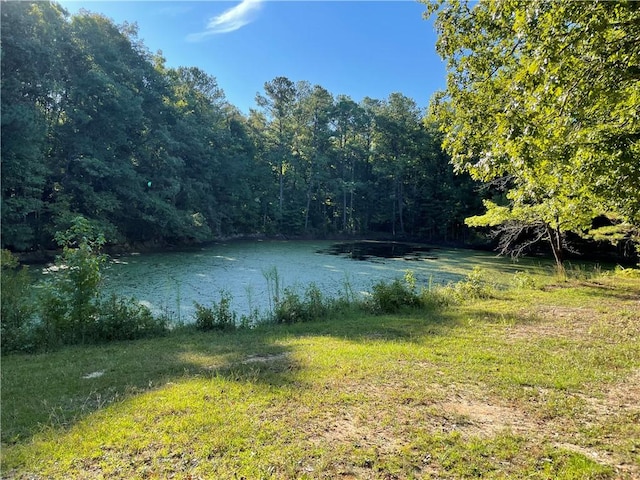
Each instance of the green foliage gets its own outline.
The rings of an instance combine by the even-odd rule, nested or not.
[[[380,282],[373,285],[371,294],[366,303],[371,312],[383,314],[390,313],[396,313],[404,308],[417,306],[420,298],[416,295],[414,287],[409,283],[397,279],[390,283]]]
[[[288,324],[322,319],[326,316],[330,308],[321,291],[315,284],[310,284],[306,289],[302,298],[293,288],[285,288],[282,297],[275,307],[273,315],[273,320],[277,323],[284,323]]]
[[[236,322],[237,318],[236,313],[232,310],[231,305],[232,298],[228,292],[222,291],[219,302],[213,302],[210,307],[206,307],[196,302],[195,303],[196,312],[195,313],[195,324],[197,329],[205,331],[210,330],[234,330],[237,326]]]
[[[594,217],[603,214],[620,218],[637,228],[640,221],[640,187],[638,169],[640,86],[637,80],[637,63],[640,41],[640,11],[633,2],[506,2],[496,1],[481,2],[430,2],[429,11],[436,14],[436,26],[439,34],[437,49],[448,66],[447,90],[435,97],[431,111],[444,133],[443,146],[451,156],[456,170],[469,172],[476,179],[494,183],[507,192],[508,205],[487,204],[487,215],[473,218],[469,223],[475,225],[497,225],[506,222],[542,226],[538,239],[549,241],[560,266],[563,232],[587,233]]]
[[[486,278],[486,273],[479,267],[475,267],[462,281],[444,286],[433,286],[431,283],[418,289],[415,276],[411,270],[406,272],[404,281],[397,279],[392,282],[379,282],[373,285],[370,295],[364,303],[365,308],[371,312],[380,314],[395,313],[407,308],[437,309],[470,300],[488,298],[494,294],[495,289]]]
[[[464,280],[457,283],[454,288],[455,294],[461,299],[466,299],[489,298],[493,293],[493,287],[491,286],[486,278],[486,274],[481,267],[474,267],[472,271],[468,274]]]
[[[274,307],[278,305],[280,301],[281,289],[281,280],[278,272],[277,267],[273,266],[270,268],[262,271],[264,277],[267,282],[267,293],[269,304],[269,311],[273,312]]]
[[[326,317],[329,307],[326,300],[319,287],[313,283],[312,283],[305,288],[304,299],[306,305],[307,315],[308,319],[316,320],[320,320]]]
[[[418,297],[420,307],[429,310],[440,309],[444,307],[450,306],[456,302],[448,287],[443,287],[438,285],[434,286],[431,278],[427,287],[421,287]]]
[[[200,242],[232,234],[305,234],[393,232],[421,235],[434,239],[464,239],[464,217],[477,212],[477,199],[470,178],[454,178],[448,156],[440,149],[440,134],[430,125],[423,125],[421,109],[413,100],[397,92],[382,101],[366,98],[358,104],[345,95],[335,95],[320,86],[279,76],[267,82],[248,118],[227,102],[214,77],[196,67],[167,68],[163,57],[148,52],[132,24],[117,25],[104,16],[84,11],[71,16],[53,2],[3,2],[2,29],[2,245],[17,251],[55,247],[54,234],[67,228],[69,219],[79,214],[96,223],[112,243],[129,245],[142,243],[177,244]]]
[[[469,300],[490,298],[495,292],[495,287],[487,280],[485,271],[480,267],[475,266],[471,272],[466,275],[464,279],[454,284],[450,284],[440,289],[436,292],[437,298],[442,298],[442,304],[445,305],[449,303],[463,303]]]
[[[39,346],[51,349],[67,344],[88,343],[98,343],[116,340],[127,340],[164,334],[169,326],[165,318],[154,318],[150,310],[132,299],[121,299],[114,295],[105,299],[101,298],[102,269],[107,257],[99,252],[105,241],[104,236],[99,232],[95,224],[80,216],[74,218],[71,225],[66,231],[56,234],[56,239],[63,248],[63,254],[57,259],[52,278],[45,287],[40,300],[41,311],[40,315],[41,323],[37,325],[36,333]]]
[[[511,285],[513,288],[520,289],[530,289],[536,287],[536,283],[532,275],[526,272],[522,271],[518,271],[513,274]]]
[[[284,289],[282,297],[275,306],[273,318],[276,323],[295,323],[307,320],[306,319],[305,310],[303,301],[294,289],[288,287]]]
[[[98,343],[120,340],[131,340],[148,337],[155,337],[163,335],[168,332],[168,325],[165,319],[154,317],[149,308],[139,303],[134,299],[126,299],[118,298],[115,294],[99,302],[97,306],[97,319],[88,335],[91,341]]]
[[[6,250],[1,250],[1,257],[0,290],[1,296],[0,323],[1,327],[0,336],[2,354],[24,351],[32,351],[35,347],[34,329],[35,315],[37,309],[33,293],[33,286],[26,267],[20,268],[17,258]]]
[[[640,278],[640,269],[636,268],[624,268],[620,266],[617,266],[615,270],[615,274],[621,276],[621,277],[636,278]]]
[[[56,235],[56,239],[64,251],[56,262],[56,271],[54,277],[45,290],[42,302],[42,313],[43,327],[49,340],[54,343],[83,343],[90,340],[97,322],[99,289],[102,276],[101,269],[107,257],[99,252],[105,241],[104,236],[96,231],[95,227],[84,217],[78,216],[73,219],[73,223],[67,230]]]

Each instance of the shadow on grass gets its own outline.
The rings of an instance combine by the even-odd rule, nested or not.
[[[194,379],[221,378],[232,381],[257,383],[275,387],[305,389],[298,372],[305,367],[296,362],[294,351],[305,347],[286,345],[290,340],[308,337],[330,337],[357,343],[384,342],[413,342],[425,335],[446,335],[455,324],[453,317],[434,309],[427,311],[412,311],[397,315],[371,316],[351,312],[325,320],[288,325],[266,325],[251,330],[205,333],[194,331],[176,332],[165,337],[95,346],[69,347],[56,352],[33,355],[4,356],[2,370],[2,443],[6,445],[25,442],[44,428],[67,429],[90,414],[114,403],[163,388],[169,384]]]
[[[115,343],[99,346],[69,347],[53,353],[33,355],[16,355],[3,358],[1,400],[2,444],[25,443],[35,434],[47,427],[67,429],[88,415],[113,403],[161,388],[170,383],[196,378],[226,377],[237,380],[250,375],[252,381],[282,384],[289,382],[287,373],[296,369],[286,347],[273,343],[271,338],[262,338],[255,332],[234,334],[183,332],[161,338]]]

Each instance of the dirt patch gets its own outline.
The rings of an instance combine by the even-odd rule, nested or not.
[[[615,408],[619,409],[640,411],[640,369],[637,369],[623,381],[616,384],[607,392],[604,402],[607,408]]]
[[[507,338],[511,340],[528,340],[532,338],[570,338],[583,337],[589,334],[593,321],[600,314],[594,310],[584,307],[565,307],[555,306],[551,307],[540,306],[520,311],[519,316],[533,320],[522,323],[517,323],[507,329]]]
[[[607,311],[606,303],[599,302],[596,308],[586,307],[552,306],[536,306],[526,309],[521,309],[518,314],[519,318],[530,319],[521,323],[516,323],[506,330],[507,339],[516,341],[537,338],[563,338],[581,340],[605,336],[610,339],[613,331],[618,338],[640,335],[640,309],[631,304],[629,310]]]
[[[538,425],[523,412],[511,407],[486,403],[472,399],[464,398],[454,402],[445,402],[435,406],[436,410],[446,422],[444,425],[447,430],[458,430],[464,435],[486,437],[493,436],[504,430],[508,430],[515,434],[521,434],[528,433],[537,429]]]

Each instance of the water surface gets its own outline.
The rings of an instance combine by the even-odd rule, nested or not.
[[[187,322],[192,321],[195,301],[208,306],[213,301],[219,301],[222,291],[232,296],[232,308],[241,316],[256,308],[263,312],[269,309],[269,285],[264,273],[276,271],[282,288],[293,288],[302,293],[309,284],[314,283],[328,296],[340,296],[347,288],[359,295],[364,295],[377,282],[402,278],[407,270],[413,271],[419,285],[442,284],[458,281],[476,265],[512,272],[524,268],[505,258],[497,258],[493,253],[454,249],[442,249],[424,245],[393,242],[272,241],[235,241],[227,243],[219,243],[187,251],[141,254],[132,254],[114,257],[105,274],[105,289],[123,296],[135,298],[156,313],[166,313],[177,319]]]

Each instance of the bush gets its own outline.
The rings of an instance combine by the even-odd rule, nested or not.
[[[484,271],[479,267],[474,267],[474,269],[462,280],[454,284],[450,284],[440,289],[437,293],[445,303],[456,303],[463,302],[470,299],[489,298],[494,294],[494,287],[486,280]]]
[[[281,299],[276,305],[273,316],[275,323],[295,323],[316,320],[323,318],[328,314],[330,308],[321,291],[316,285],[312,283],[306,288],[303,299],[295,290],[289,288],[285,288]]]
[[[305,307],[299,295],[292,288],[285,288],[281,299],[276,303],[274,311],[274,321],[277,323],[296,323],[308,320]]]
[[[56,262],[56,271],[44,289],[41,299],[41,322],[36,329],[37,344],[43,348],[54,349],[62,345],[84,343],[100,343],[115,340],[127,340],[150,336],[161,335],[167,331],[168,324],[165,318],[154,318],[150,310],[132,299],[120,299],[114,295],[102,301],[100,286],[102,278],[102,267],[106,261],[106,256],[100,253],[100,249],[105,242],[104,238],[89,221],[81,217],[76,217],[68,231],[56,235],[56,239],[63,248],[63,252]]]
[[[196,328],[200,330],[231,330],[236,328],[236,313],[231,310],[231,297],[229,293],[222,291],[220,302],[213,302],[211,307],[207,307],[195,302],[196,314],[195,312]]]
[[[429,288],[422,288],[419,297],[419,303],[422,308],[431,309],[439,308],[451,305],[455,300],[451,294],[451,288],[439,286],[433,287],[430,284]]]
[[[512,278],[512,287],[518,289],[531,289],[536,287],[535,281],[531,275],[526,272],[522,271],[516,271]]]
[[[0,327],[1,350],[3,354],[14,352],[26,352],[34,350],[36,346],[34,326],[34,319],[37,308],[32,295],[32,284],[26,267],[20,268],[16,257],[6,250],[1,250],[1,290]]]
[[[94,328],[90,335],[95,342],[106,342],[116,340],[130,340],[147,337],[164,335],[169,329],[166,320],[162,318],[155,318],[149,308],[139,303],[134,299],[126,299],[119,298],[115,295],[111,295],[108,299],[99,303],[97,321],[93,324]]]
[[[623,268],[622,266],[618,265],[615,269],[615,275],[628,278],[640,278],[640,269],[638,268]]]
[[[391,283],[379,282],[373,285],[371,295],[367,302],[368,309],[374,313],[394,313],[405,307],[416,307],[419,303],[419,298],[415,293],[410,282],[403,284],[398,278]]]
[[[97,321],[99,289],[102,277],[101,269],[107,257],[99,252],[106,240],[85,217],[77,216],[67,231],[56,234],[56,240],[63,249],[63,253],[56,261],[57,272],[45,290],[42,302],[43,331],[46,336],[45,343],[51,347],[61,344],[84,343],[90,340]]]
[[[454,288],[456,296],[458,296],[461,300],[465,299],[488,298],[493,294],[493,288],[486,280],[484,271],[479,267],[474,267],[472,271],[466,276],[465,280],[457,283]]]
[[[304,302],[306,313],[306,320],[317,320],[325,317],[329,311],[329,307],[320,289],[312,282],[305,291]]]

